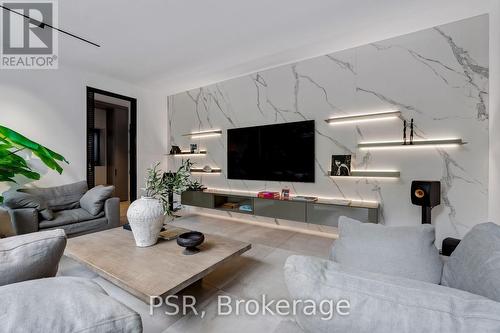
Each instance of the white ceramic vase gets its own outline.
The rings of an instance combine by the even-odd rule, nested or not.
[[[128,209],[127,213],[127,217],[130,224],[137,247],[147,247],[156,244],[162,227],[164,222],[164,214],[163,207],[160,201],[157,199],[149,197],[141,197],[141,198],[133,202]]]

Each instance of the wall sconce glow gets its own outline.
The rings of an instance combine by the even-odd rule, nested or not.
[[[190,172],[193,174],[204,174],[208,175],[215,174],[219,174],[221,173],[221,169],[219,168],[212,168],[211,171],[206,171],[202,168],[191,168]]]
[[[340,178],[338,179],[363,178],[380,178],[395,179],[399,179],[400,177],[400,171],[388,170],[351,170],[351,175],[349,176],[334,176],[330,174],[328,175],[331,177]]]
[[[180,153],[172,154],[167,154],[170,155],[178,157],[192,157],[203,156],[207,154],[207,151],[205,150],[200,150],[200,151],[196,153],[192,153],[191,151],[181,151]]]
[[[383,120],[396,119],[401,116],[401,111],[391,111],[389,112],[376,113],[368,114],[362,114],[349,116],[335,117],[325,120],[325,121],[331,125],[343,124],[363,122],[370,121],[378,121]]]
[[[420,148],[428,148],[446,146],[458,146],[466,144],[462,139],[454,138],[456,139],[448,139],[426,140],[421,140],[413,141],[413,144],[409,144],[409,141],[405,146],[402,141],[373,142],[359,143],[358,146],[359,149],[397,149]]]
[[[209,130],[205,131],[201,131],[184,134],[183,136],[189,136],[192,138],[202,138],[218,136],[222,135],[222,130]]]

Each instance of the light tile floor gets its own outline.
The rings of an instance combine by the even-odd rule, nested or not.
[[[226,295],[234,299],[260,299],[264,293],[270,299],[289,298],[283,275],[283,266],[289,255],[298,254],[328,258],[330,249],[334,240],[318,236],[302,234],[290,231],[273,229],[210,217],[194,215],[174,220],[173,225],[228,237],[252,243],[252,249],[241,256],[226,263],[199,282],[183,290],[179,295],[191,295],[196,297],[198,312],[205,311],[205,318],[190,312],[186,315],[169,316],[164,314],[166,307],[155,309],[153,317],[149,315],[149,306],[90,271],[76,262],[66,257],[61,261],[59,274],[67,276],[80,276],[92,278],[98,283],[112,296],[141,314],[145,332],[180,332],[275,332],[282,321],[292,321],[294,319],[268,315],[252,316],[245,315],[217,316],[217,296]]]

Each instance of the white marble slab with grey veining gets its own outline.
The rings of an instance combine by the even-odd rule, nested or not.
[[[359,201],[377,201],[381,204],[380,221],[388,225],[417,225],[420,221],[420,208],[411,204],[409,195],[411,180],[440,180],[442,184],[442,204],[432,211],[439,239],[448,236],[463,236],[473,225],[486,221],[488,208],[488,90],[489,86],[488,31],[488,15],[483,15],[398,37],[237,78],[170,96],[168,102],[168,120],[170,143],[185,149],[192,143],[197,143],[208,152],[206,156],[191,158],[200,167],[207,165],[223,169],[220,175],[198,175],[203,184],[211,188],[250,191],[291,189],[291,193]],[[196,139],[181,136],[192,131],[221,129],[305,120],[316,119],[316,180],[314,184],[235,180],[226,180],[226,136]],[[404,120],[414,119],[416,127],[415,139],[461,138],[469,144],[463,146],[381,150],[377,149],[357,149],[357,143],[362,142],[402,140],[402,119],[331,126],[323,121],[331,117],[400,109]],[[353,154],[353,168],[361,170],[396,170],[401,172],[400,179],[374,179],[370,178],[342,179],[324,176],[330,168],[331,154]],[[169,157],[169,167],[173,169],[180,163],[180,157]]]

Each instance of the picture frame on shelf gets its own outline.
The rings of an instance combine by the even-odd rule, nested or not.
[[[350,155],[332,155],[331,166],[331,176],[351,176],[351,164],[352,156]]]

